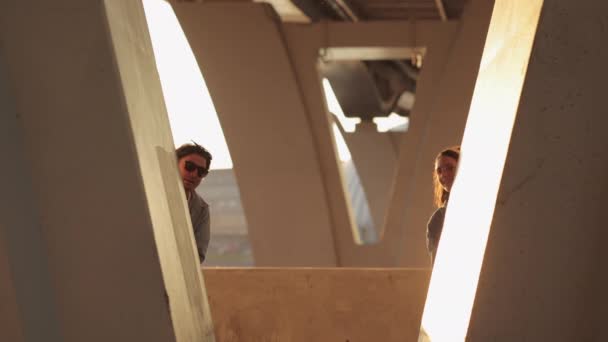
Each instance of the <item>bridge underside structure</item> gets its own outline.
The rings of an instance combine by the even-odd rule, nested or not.
[[[359,14],[346,1],[330,1],[342,20],[290,20],[269,3],[170,1],[210,91],[232,157],[247,221],[256,267],[240,270],[199,268],[184,194],[175,168],[174,147],[142,2],[133,0],[28,2],[5,0],[0,5],[0,149],[4,162],[0,174],[0,341],[149,341],[316,340],[353,339],[397,341],[416,339],[421,322],[432,341],[606,340],[607,276],[605,214],[601,207],[607,183],[608,157],[604,136],[603,84],[608,72],[605,66],[608,49],[599,42],[605,32],[607,4],[596,1],[468,1],[461,12],[439,1],[421,11],[429,16],[389,18],[371,1],[358,1]],[[423,55],[407,132],[386,134],[366,127],[345,135],[380,236],[376,244],[362,244],[358,240],[323,89],[321,61],[405,60],[417,54]],[[425,226],[432,209],[431,174],[436,153],[447,145],[463,144],[459,172],[448,210],[442,243],[432,276],[425,246]]]

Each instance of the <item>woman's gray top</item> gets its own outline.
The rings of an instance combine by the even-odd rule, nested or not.
[[[444,206],[437,209],[433,214],[428,222],[427,227],[427,249],[431,257],[433,265],[437,250],[441,235],[445,217],[446,207]]]

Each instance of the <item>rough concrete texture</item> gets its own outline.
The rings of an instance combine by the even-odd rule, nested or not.
[[[114,341],[213,341],[212,330],[196,256],[183,192],[175,165],[174,148],[141,2],[116,0],[96,1],[23,2],[0,1],[0,36],[3,57],[0,61],[7,75],[0,75],[8,90],[0,89],[1,128],[0,155],[8,158],[8,166],[0,169],[0,198],[10,201],[11,215],[0,213],[2,234],[0,258],[0,299],[7,296],[15,301],[0,304],[3,308],[0,318],[8,317],[22,326],[26,341]],[[15,331],[8,336],[0,329],[0,341],[17,341]]]
[[[216,340],[222,342],[245,341],[273,341],[310,342],[335,341],[366,342],[415,341],[418,335],[421,314],[425,299],[429,275],[429,269],[404,269],[288,268],[221,269],[203,268],[214,323]]]
[[[608,28],[608,3],[601,1],[557,1],[544,1],[518,108],[480,278],[468,336],[468,341],[606,341],[606,279],[608,275],[605,255],[606,213],[604,200],[608,182],[608,151],[606,147],[606,128],[608,121],[605,108],[608,46],[601,42]],[[518,39],[505,42],[504,59],[511,56],[510,44],[519,44]],[[523,14],[513,12],[505,22]],[[513,6],[513,2],[504,0],[504,5]]]

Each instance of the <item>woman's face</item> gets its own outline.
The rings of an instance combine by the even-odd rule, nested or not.
[[[453,158],[448,156],[441,156],[436,160],[435,167],[435,171],[437,175],[439,181],[445,191],[450,192],[454,179],[457,165],[458,161]]]

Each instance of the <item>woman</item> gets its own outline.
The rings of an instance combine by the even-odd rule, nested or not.
[[[447,203],[449,198],[450,191],[455,177],[460,151],[460,146],[456,146],[444,150],[439,153],[435,160],[435,167],[433,172],[434,194],[434,201],[437,208],[431,217],[427,225],[427,248],[434,264],[436,254],[442,231]]]

